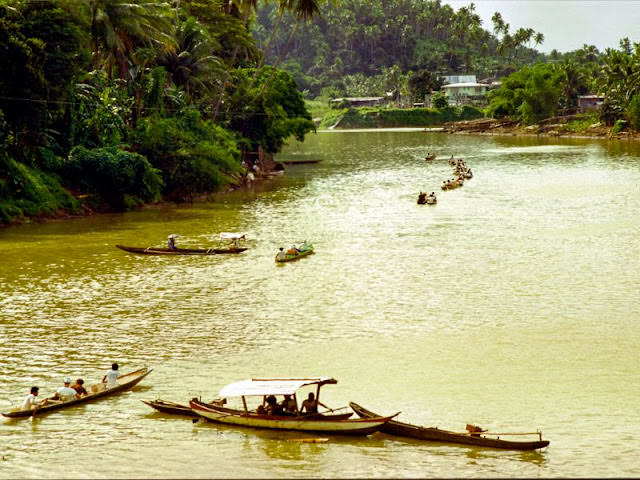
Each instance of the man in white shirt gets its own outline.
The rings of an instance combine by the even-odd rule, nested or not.
[[[118,368],[119,370],[119,366],[117,363],[113,363],[112,368],[103,378],[102,382],[107,383],[106,388],[112,388],[118,385],[117,380],[119,373]]]
[[[64,379],[64,386],[59,388],[51,399],[59,400],[64,402],[72,400],[76,398],[77,392],[70,387],[71,379],[69,376]]]
[[[33,386],[35,387],[31,387],[30,393],[24,400],[21,408],[22,410],[33,409],[39,408],[44,403],[37,399],[39,391],[39,387]]]

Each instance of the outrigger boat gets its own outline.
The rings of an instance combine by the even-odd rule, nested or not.
[[[295,253],[290,249],[286,251],[283,258],[280,257],[280,254],[276,254],[275,261],[280,263],[292,261],[308,255],[314,253],[314,248],[311,242],[304,241],[299,248]]]
[[[490,433],[472,425],[467,425],[468,433],[459,433],[437,428],[423,427],[397,421],[391,420],[381,427],[381,432],[396,436],[450,444],[458,444],[478,446],[512,450],[535,450],[547,447],[550,442],[542,439],[542,432],[522,433]],[[350,402],[350,407],[362,418],[377,418],[377,414],[361,406],[354,402]],[[500,437],[508,435],[538,435],[539,441],[517,441],[500,439]],[[488,436],[495,436],[498,438],[492,438]]]
[[[247,397],[260,397],[264,400],[267,396],[286,395],[291,395],[297,402],[296,393],[300,388],[307,386],[316,386],[316,398],[318,400],[321,386],[329,384],[336,384],[337,380],[327,377],[315,378],[267,379],[253,379],[237,382],[224,387],[219,394],[221,401],[207,404],[195,398],[190,401],[190,408],[197,414],[211,421],[239,426],[269,429],[289,430],[341,435],[368,435],[374,433],[395,416],[354,419],[350,419],[351,412],[339,414],[325,412],[306,415],[302,414],[272,415],[258,412],[259,408],[249,409],[247,402]],[[242,409],[235,409],[224,406],[227,399],[242,399]]]
[[[249,248],[238,246],[239,240],[245,238],[244,234],[224,232],[220,234],[220,240],[230,240],[234,245],[230,247],[204,248],[185,248],[145,247],[133,247],[120,245],[116,245],[117,248],[128,252],[140,254],[155,255],[204,255],[227,254],[237,254],[243,252]],[[179,235],[170,235],[170,237],[176,237]]]
[[[3,416],[11,418],[19,418],[37,416],[54,411],[90,402],[96,399],[122,392],[130,389],[137,384],[151,372],[152,368],[143,368],[118,377],[117,381],[118,385],[107,389],[105,383],[99,383],[92,385],[87,388],[89,394],[83,397],[63,402],[48,403],[40,408],[23,410],[18,407],[7,412],[2,412]]]

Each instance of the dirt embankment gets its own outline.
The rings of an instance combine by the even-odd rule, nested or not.
[[[572,120],[580,119],[575,115],[568,115],[548,118],[534,125],[524,126],[519,122],[510,120],[486,118],[468,121],[452,122],[445,124],[444,131],[455,134],[514,135],[546,136],[553,137],[598,138],[607,139],[627,139],[640,140],[640,132],[625,130],[613,135],[612,128],[598,122],[576,130],[571,124]]]

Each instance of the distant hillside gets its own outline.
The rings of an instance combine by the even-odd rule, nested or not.
[[[525,27],[512,32],[498,13],[493,17],[493,25],[483,25],[473,3],[456,11],[439,0],[342,0],[335,3],[319,3],[319,12],[307,21],[300,21],[294,36],[289,37],[296,27],[296,18],[287,11],[281,18],[276,3],[270,3],[259,8],[253,34],[260,48],[267,51],[267,64],[277,64],[283,52],[281,67],[293,74],[302,90],[308,90],[310,98],[330,89],[343,94],[384,94],[383,90],[398,78],[371,84],[362,79],[384,75],[393,77],[411,72],[428,71],[436,76],[466,73],[476,74],[479,79],[509,73],[520,67],[544,59],[544,55],[532,48],[545,41],[543,35]],[[358,87],[357,82],[369,84]]]

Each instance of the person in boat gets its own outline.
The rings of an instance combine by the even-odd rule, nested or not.
[[[75,390],[77,394],[77,398],[79,398],[88,395],[88,393],[84,386],[83,387],[84,381],[82,378],[78,378],[71,386],[71,388]]]
[[[313,392],[309,392],[307,400],[306,398],[302,403],[300,411],[301,412],[307,415],[312,414],[318,414],[318,405],[319,405],[331,411],[331,409],[317,400]]]
[[[118,385],[117,380],[119,373],[119,366],[117,363],[113,363],[110,371],[106,373],[102,380],[102,383],[106,383],[106,389],[114,387]]]
[[[47,399],[42,400],[38,400],[37,398],[39,391],[39,387],[33,386],[30,390],[30,394],[25,398],[21,407],[22,410],[35,410],[43,406],[47,403]]]
[[[71,381],[71,377],[65,377],[63,382],[63,386],[59,388],[56,392],[51,398],[51,400],[55,400],[64,402],[72,400],[77,398],[77,391],[70,387]]]
[[[285,394],[283,401],[279,404],[284,414],[296,415],[298,413],[298,409],[296,401],[291,395]]]
[[[417,203],[420,204],[424,204],[426,201],[426,193],[422,192],[420,192],[418,198]]]
[[[295,255],[299,254],[300,251],[297,246],[298,245],[292,244],[290,248],[288,249],[286,253],[288,254]]]
[[[269,415],[282,415],[283,413],[282,407],[278,404],[275,396],[273,395],[269,395],[266,400],[267,404],[266,409],[266,414]]]
[[[283,247],[280,247],[277,256],[278,260],[285,260],[286,256],[285,252]]]
[[[169,236],[167,241],[167,245],[170,250],[177,250],[177,248],[175,244],[175,237],[171,236]]]

